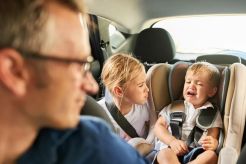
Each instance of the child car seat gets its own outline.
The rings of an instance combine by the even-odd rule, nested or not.
[[[150,91],[149,103],[151,107],[153,113],[157,114],[166,106],[172,102],[176,100],[181,100],[186,71],[187,69],[192,63],[186,62],[178,62],[173,65],[167,64],[165,63],[161,64],[157,64],[150,68],[147,74],[147,80]],[[220,79],[220,83],[218,87],[218,92],[210,101],[218,106],[220,111],[223,118],[226,97],[228,84],[229,80],[229,68],[226,66],[221,66],[215,65],[220,71],[221,76]],[[223,141],[223,136],[222,130],[220,136],[219,141]],[[222,142],[219,143],[218,152],[222,146]]]

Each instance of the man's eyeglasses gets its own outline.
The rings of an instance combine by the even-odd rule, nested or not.
[[[75,59],[61,58],[62,57],[48,56],[42,55],[38,53],[27,53],[22,51],[18,51],[21,52],[22,56],[26,58],[36,59],[41,60],[49,60],[57,62],[68,63],[68,64],[71,63],[76,63],[80,65],[81,65],[81,72],[84,77],[89,70],[90,72],[91,63],[93,62],[93,58],[92,56],[88,56],[86,60]]]

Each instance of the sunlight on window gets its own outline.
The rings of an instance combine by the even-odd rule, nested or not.
[[[109,29],[108,27],[109,32],[109,36],[110,42],[111,47],[113,50],[118,48],[125,40],[125,38],[123,34],[119,31],[116,29],[116,27],[110,24],[109,25]]]
[[[153,27],[160,27],[165,29],[169,31],[174,40],[177,52],[184,53],[218,53],[224,50],[233,50],[242,51],[246,52],[246,15],[225,15],[221,16],[217,15],[215,16],[202,16],[182,17],[178,17],[165,19],[155,24]]]

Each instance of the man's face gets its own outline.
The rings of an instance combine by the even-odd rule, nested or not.
[[[38,126],[43,126],[59,128],[66,128],[73,127],[78,123],[81,107],[84,105],[86,97],[86,92],[93,92],[97,91],[97,85],[90,73],[89,73],[84,76],[82,75],[83,69],[78,63],[64,63],[60,62],[35,60],[33,64],[39,64],[41,63],[44,68],[43,75],[36,71],[36,80],[40,80],[37,82],[47,84],[43,87],[39,87],[37,84],[36,87],[30,88],[31,92],[29,101],[33,101],[29,109],[33,119]],[[82,23],[78,14],[60,5],[52,3],[47,7],[50,12],[49,18],[51,22],[49,24],[49,32],[51,37],[53,37],[52,45],[53,46],[41,53],[47,56],[53,56],[61,58],[86,60],[89,55],[90,57],[90,49],[86,27],[86,25]]]

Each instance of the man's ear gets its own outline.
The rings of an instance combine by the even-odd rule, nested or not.
[[[113,91],[114,95],[118,97],[122,97],[123,95],[123,89],[121,87],[117,86],[113,88]]]
[[[213,87],[213,89],[212,87],[208,95],[209,97],[213,97],[216,93],[217,91],[217,87]]]
[[[23,58],[21,56],[18,52],[13,49],[7,48],[5,49],[1,49],[0,52],[0,85],[3,85],[4,89],[5,88],[17,96],[22,96],[26,93],[27,81],[28,77],[27,70],[25,67]]]

